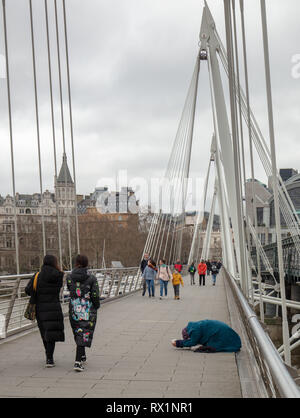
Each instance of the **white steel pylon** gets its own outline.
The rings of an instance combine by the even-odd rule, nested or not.
[[[216,146],[216,154],[220,153],[219,163],[217,162],[218,167],[221,162],[225,176],[225,182],[228,200],[227,200],[234,237],[236,256],[242,291],[247,298],[249,295],[250,284],[248,260],[246,253],[246,248],[242,207],[242,197],[240,191],[240,168],[237,154],[234,151],[235,147],[233,135],[231,136],[229,123],[219,64],[217,56],[219,44],[214,32],[215,24],[211,14],[206,3],[204,8],[200,33],[200,37],[201,43],[200,48],[207,51],[210,79],[212,99],[212,104],[214,115]],[[234,267],[235,259],[234,254],[230,250],[231,254],[226,255],[229,270],[234,271]],[[226,211],[224,198],[221,197],[221,211]],[[227,222],[225,213],[221,217],[222,221]],[[227,251],[232,245],[228,243],[229,236],[227,236]],[[228,229],[223,224],[223,234]],[[218,172],[219,181],[222,178]]]

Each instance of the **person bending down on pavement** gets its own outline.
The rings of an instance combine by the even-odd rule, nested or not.
[[[142,275],[145,269],[148,264],[148,262],[149,258],[150,258],[148,253],[145,253],[144,256],[143,260],[141,262],[140,268],[141,270]],[[143,277],[142,288],[142,296],[144,296],[146,292],[146,281]]]
[[[172,340],[172,346],[179,348],[190,348],[196,352],[238,352],[241,348],[241,340],[238,334],[229,326],[221,321],[213,320],[202,320],[195,322],[189,322],[186,328],[182,329],[182,340]]]
[[[150,259],[149,261],[148,259],[148,264],[145,268],[142,276],[145,280],[147,285],[149,296],[150,297],[154,297],[155,295],[154,281],[156,277],[157,273],[157,271],[156,264],[154,260]]]
[[[67,278],[67,286],[70,292],[69,313],[69,317],[76,345],[76,355],[74,367],[74,370],[80,372],[84,370],[83,364],[86,360],[86,356],[85,347],[91,347],[92,341],[97,319],[97,311],[100,306],[100,299],[98,283],[96,277],[88,273],[88,258],[84,255],[77,255],[75,262],[75,267]]]
[[[63,279],[64,273],[58,265],[57,258],[52,255],[46,255],[43,260],[43,264],[39,273],[38,273],[30,280],[25,289],[26,294],[31,297],[31,303],[36,303],[36,317],[38,326],[46,353],[46,368],[53,367],[55,366],[53,357],[55,348],[55,343],[59,341],[63,342],[65,340],[64,331],[64,320],[61,305],[59,298],[60,293],[63,283]]]
[[[181,275],[178,271],[174,270],[176,271],[172,274],[172,282],[174,290],[174,299],[175,299],[179,300],[180,298],[179,294],[180,288],[180,283],[183,287],[184,285],[184,283]]]

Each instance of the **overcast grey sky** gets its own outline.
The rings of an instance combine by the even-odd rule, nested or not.
[[[198,48],[198,40],[203,4],[202,0],[66,0],[68,21],[74,129],[77,175],[77,193],[89,194],[103,177],[115,177],[118,169],[127,169],[130,177],[159,177],[164,174],[193,70]],[[300,78],[292,78],[292,57],[300,53],[299,0],[267,0],[274,111],[278,166],[300,168],[300,111]],[[16,174],[16,189],[21,193],[39,192],[38,167],[34,105],[28,0],[7,0],[8,35],[9,39]],[[44,0],[33,0],[37,59],[38,84],[44,189],[53,190],[53,178],[54,172],[45,32]],[[245,0],[251,98],[252,108],[268,141],[268,131],[259,0]],[[207,169],[212,128],[212,120],[207,68],[204,64],[201,68],[191,175],[204,177]],[[12,193],[5,78],[0,80],[0,131],[1,143],[0,166],[0,194]],[[62,158],[62,144],[60,123],[57,68],[53,14],[53,0],[49,1],[50,26],[55,102],[56,108],[55,117],[59,166]],[[224,9],[222,0],[207,0],[224,43]],[[70,141],[67,106],[65,116],[69,164],[71,169]],[[0,54],[4,54],[2,15],[1,11],[0,38]],[[257,163],[257,177],[266,182],[261,166]],[[64,98],[67,103],[66,77],[64,73]],[[61,1],[58,0],[60,15],[61,22]]]

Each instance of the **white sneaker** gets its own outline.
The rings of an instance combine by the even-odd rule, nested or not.
[[[78,372],[80,372],[84,371],[84,366],[83,368],[82,362],[75,362],[74,367],[73,369]]]

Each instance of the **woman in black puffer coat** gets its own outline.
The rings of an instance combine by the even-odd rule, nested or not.
[[[97,311],[100,306],[100,300],[98,283],[96,277],[87,273],[88,259],[85,255],[77,255],[75,262],[75,267],[67,278],[67,284],[70,294],[69,314],[70,322],[73,332],[76,345],[76,356],[74,370],[79,371],[83,371],[84,368],[82,364],[86,359],[85,347],[91,347],[94,332],[97,318]]]
[[[37,288],[35,293],[33,290],[33,284],[34,276],[29,282],[25,290],[26,294],[33,297],[36,303],[36,316],[37,322],[45,349],[46,353],[46,367],[53,367],[54,363],[53,356],[56,342],[65,340],[64,331],[64,320],[61,305],[59,298],[60,291],[63,284],[63,278],[64,274],[59,268],[56,257],[52,255],[46,255],[43,260],[43,264],[37,278]]]

